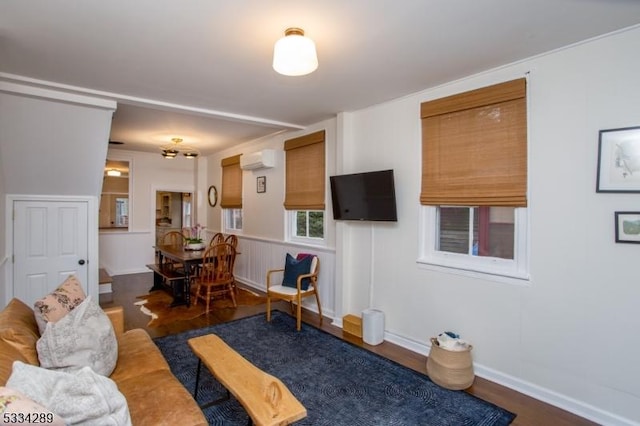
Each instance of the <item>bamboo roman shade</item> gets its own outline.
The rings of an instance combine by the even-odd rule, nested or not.
[[[284,148],[286,155],[286,188],[284,206],[286,210],[325,210],[325,130],[285,141]]]
[[[427,102],[421,104],[422,136],[422,184],[420,200],[423,205],[500,206],[522,207],[527,205],[527,138],[526,107],[526,80],[523,78]]]
[[[220,204],[221,208],[242,208],[242,171],[240,167],[240,155],[225,158],[221,160],[222,172],[222,191]]]

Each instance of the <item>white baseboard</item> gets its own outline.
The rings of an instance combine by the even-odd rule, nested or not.
[[[526,381],[520,379],[474,362],[474,371],[476,375],[483,378],[567,411],[602,425],[639,426],[640,424],[630,419],[624,418],[615,414],[590,405],[586,403]],[[427,356],[430,349],[430,345],[424,344],[389,332],[385,332],[385,340],[412,351]]]
[[[474,368],[476,375],[514,390],[587,419],[602,425],[636,426],[640,425],[640,423],[634,421],[590,405],[586,403],[529,382],[525,381],[478,364],[474,363]]]

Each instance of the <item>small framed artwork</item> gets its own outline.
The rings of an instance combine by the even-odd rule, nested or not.
[[[640,244],[640,212],[615,212],[615,241],[618,243],[633,243]]]
[[[640,127],[628,127],[624,128],[603,130],[599,131],[599,140],[598,163],[596,192],[631,193],[640,193]]]
[[[266,176],[261,176],[257,177],[257,193],[265,193],[266,191]]]

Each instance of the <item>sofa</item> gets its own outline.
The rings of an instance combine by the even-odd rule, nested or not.
[[[115,368],[109,377],[115,384],[126,400],[132,424],[136,426],[177,425],[208,425],[204,415],[191,395],[170,371],[168,364],[145,330],[139,329],[124,331],[124,317],[122,306],[104,309],[111,322],[115,331],[118,347],[118,354]],[[36,344],[40,336],[33,309],[17,299],[13,299],[0,313],[0,386],[5,386],[11,375],[14,361],[32,365],[39,365]]]

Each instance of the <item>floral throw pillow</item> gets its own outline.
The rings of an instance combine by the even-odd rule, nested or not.
[[[41,335],[43,333],[48,322],[54,323],[58,321],[84,301],[86,297],[81,284],[75,275],[70,275],[60,286],[51,293],[39,300],[35,302],[34,307],[35,317]]]

